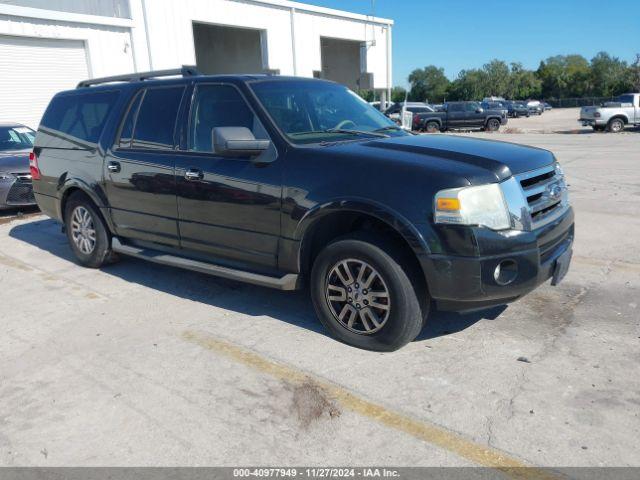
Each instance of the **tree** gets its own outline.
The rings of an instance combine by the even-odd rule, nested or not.
[[[616,57],[610,56],[607,52],[599,52],[591,61],[591,77],[593,84],[594,95],[607,97],[617,95],[629,89],[631,81],[629,74],[627,63]]]
[[[406,97],[407,91],[406,89],[402,87],[397,86],[392,88],[391,95],[391,99],[389,99],[393,102],[404,102],[404,101]]]
[[[486,94],[488,90],[488,81],[486,72],[484,70],[473,69],[469,70],[462,70],[459,74],[457,78],[451,85],[449,89],[450,98],[454,100],[481,100]]]
[[[483,86],[485,96],[503,96],[507,95],[507,91],[510,83],[510,73],[509,68],[505,62],[500,60],[495,59],[483,66],[485,84]]]
[[[409,94],[409,99],[413,101],[424,101],[439,102],[445,99],[450,82],[444,73],[444,69],[431,65],[420,69],[416,69],[409,75],[408,79],[411,86]]]
[[[533,71],[524,69],[521,63],[511,63],[510,68],[510,78],[507,90],[507,98],[520,100],[522,99],[537,98],[541,95],[542,87],[542,83]]]
[[[636,59],[634,63],[630,67],[630,80],[632,87],[633,92],[640,92],[640,53],[636,54]]]

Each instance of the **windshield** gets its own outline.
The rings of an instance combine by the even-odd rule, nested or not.
[[[364,138],[392,135],[408,135],[392,121],[344,86],[328,82],[314,81],[275,81],[252,82],[251,87],[266,110],[279,128],[292,143],[303,144],[348,140],[359,137]]]
[[[35,136],[35,132],[27,127],[21,126],[5,127],[0,125],[0,151],[6,151],[28,149],[32,149]]]

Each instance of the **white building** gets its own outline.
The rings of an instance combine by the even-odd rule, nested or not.
[[[196,65],[204,73],[247,73],[270,72],[286,75],[326,78],[341,82],[353,89],[374,89],[386,97],[391,86],[391,37],[393,21],[283,0],[0,0],[0,121],[16,121],[35,128],[51,96],[58,91],[74,87],[79,80],[123,73],[174,68],[184,65]]]

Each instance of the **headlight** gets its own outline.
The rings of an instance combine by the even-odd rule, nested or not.
[[[487,184],[489,185],[474,186],[443,190],[436,194],[434,218],[436,223],[466,225],[480,225],[496,230],[509,229],[511,225],[509,213],[504,196],[499,184]]]

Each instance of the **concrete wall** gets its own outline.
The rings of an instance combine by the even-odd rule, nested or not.
[[[362,67],[373,74],[375,89],[386,89],[391,87],[390,48],[392,22],[283,0],[258,1],[254,0],[183,0],[179,2],[172,0],[130,0],[133,21],[146,24],[147,40],[134,32],[135,47],[138,52],[146,47],[138,44],[145,41],[151,48],[147,59],[139,58],[138,63],[145,63],[152,69],[172,68],[178,65],[196,63],[192,24],[195,22],[265,30],[263,67],[286,75],[313,76],[313,71],[321,71],[321,36],[362,42],[367,46]]]
[[[129,0],[130,19],[82,13],[87,9],[77,8],[71,13],[59,11],[73,4],[77,0],[47,0],[50,10],[15,4],[28,2],[32,5],[40,5],[37,0],[13,0],[13,4],[0,1],[0,34],[85,40],[87,47],[91,76],[112,75],[125,72],[169,68],[196,63],[193,29],[193,22],[262,30],[261,68],[277,71],[284,75],[313,76],[314,71],[321,71],[321,37],[335,38],[362,42],[366,47],[361,69],[373,74],[373,87],[377,89],[391,88],[391,20],[380,19],[283,0]],[[97,7],[114,2],[124,5],[124,0],[97,0]]]

